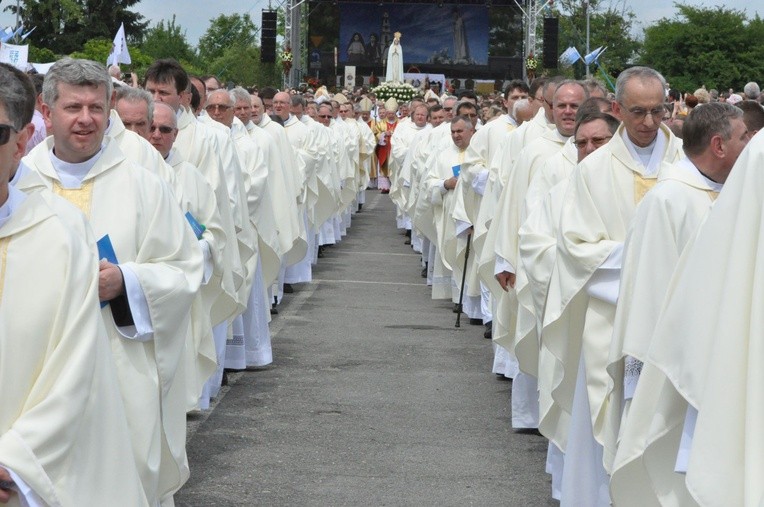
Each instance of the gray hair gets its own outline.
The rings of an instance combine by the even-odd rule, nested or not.
[[[307,107],[307,101],[304,96],[300,95],[293,95],[291,98],[291,105],[296,107],[299,106],[303,107],[303,108]]]
[[[94,61],[65,57],[55,63],[47,73],[43,85],[43,102],[51,106],[58,100],[59,96],[58,84],[62,83],[74,86],[87,86],[95,88],[105,86],[105,97],[108,105],[112,92],[112,81],[103,65]]]
[[[748,99],[757,100],[761,92],[759,85],[755,82],[748,82],[744,87],[744,93]]]
[[[212,91],[207,94],[207,98],[208,102],[209,100],[213,95],[220,94],[224,94],[229,104],[230,105],[234,105],[235,101],[232,96],[226,89],[220,88]]]
[[[116,102],[123,100],[130,103],[137,103],[142,101],[147,104],[148,116],[148,121],[150,125],[153,120],[153,115],[155,104],[152,95],[145,90],[139,88],[125,87],[120,87],[116,89]]]
[[[607,97],[608,93],[607,89],[597,80],[593,78],[585,80],[582,82],[589,92],[589,96],[593,95],[595,91],[600,93],[603,98]]]
[[[633,79],[648,80],[652,79],[656,80],[660,83],[662,90],[665,90],[666,86],[665,78],[657,71],[648,67],[639,66],[635,66],[621,72],[616,81],[616,85],[615,100],[620,103],[624,98],[626,84]]]
[[[528,98],[524,98],[515,101],[513,105],[511,113],[513,118],[517,118],[518,113],[522,110],[530,108],[531,104]]]
[[[13,126],[17,131],[23,128],[32,121],[32,117],[34,113],[36,96],[34,86],[28,76],[14,67],[10,65],[2,63],[0,66],[0,102],[4,107],[9,120]]]
[[[239,86],[232,89],[229,92],[231,100],[235,103],[238,101],[244,101],[251,105],[251,97],[248,91],[242,87]]]
[[[743,110],[727,103],[716,102],[700,105],[694,108],[685,120],[682,130],[683,144],[683,150],[688,157],[700,155],[710,144],[711,138],[716,135],[720,135],[725,140],[729,140],[732,134],[731,120],[743,117]]]
[[[168,105],[160,102],[155,104],[155,108],[165,108],[171,113],[170,115],[171,119],[170,121],[172,125],[171,126],[175,128],[177,128],[177,117],[175,112],[173,108]],[[153,119],[152,122],[153,124]]]
[[[461,115],[457,115],[452,118],[450,122],[452,124],[454,124],[460,121],[464,122],[467,126],[469,131],[470,130],[474,130],[474,126],[471,119],[467,116]]]

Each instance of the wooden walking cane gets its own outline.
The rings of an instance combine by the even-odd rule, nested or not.
[[[463,275],[461,283],[459,302],[457,306],[458,311],[455,325],[456,329],[460,327],[460,321],[462,313],[463,306],[464,290],[465,286],[467,265],[470,251],[471,233],[467,237],[467,242],[465,254],[464,266],[463,271]]]

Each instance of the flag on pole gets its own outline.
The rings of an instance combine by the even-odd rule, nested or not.
[[[578,51],[575,47],[569,47],[560,55],[559,59],[560,63],[564,66],[568,66],[572,65],[578,61],[583,59]]]
[[[7,27],[1,32],[0,33],[0,42],[5,42],[11,39],[14,35],[14,31],[11,27]]]
[[[30,30],[30,31],[26,33],[21,36],[21,41],[24,41],[36,28],[36,26]]]
[[[605,50],[607,48],[599,47],[587,55],[586,54],[583,59],[587,66],[593,63],[597,63],[598,59]]]
[[[130,64],[131,60],[127,46],[124,28],[124,24],[122,23],[114,39],[112,49],[106,63],[108,65],[123,63]]]

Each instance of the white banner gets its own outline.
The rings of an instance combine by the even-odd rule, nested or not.
[[[26,72],[28,61],[28,53],[29,45],[15,45],[7,43],[3,43],[0,47],[0,62],[7,63],[12,65],[21,70]]]
[[[345,75],[344,86],[346,89],[353,90],[355,86],[356,76],[356,66],[345,66]]]

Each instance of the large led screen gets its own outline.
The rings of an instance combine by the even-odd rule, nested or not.
[[[394,4],[352,3],[340,2],[340,26],[339,63],[360,66],[378,66],[384,62],[395,32],[400,32],[405,68],[411,65],[426,64],[459,65],[488,65],[489,17],[488,9],[485,5],[425,4]]]

